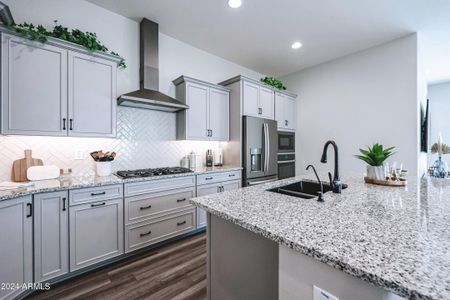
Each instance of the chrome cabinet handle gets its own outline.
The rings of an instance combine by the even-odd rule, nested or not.
[[[188,199],[185,198],[181,199],[177,199],[177,203],[183,202],[187,200]]]
[[[106,203],[104,202],[97,204],[91,204],[91,207],[97,207],[106,205]]]
[[[151,234],[153,232],[151,230],[145,233],[141,233],[140,236],[141,237],[147,236]]]
[[[92,196],[94,196],[105,195],[106,193],[104,190],[103,192],[93,193],[89,194]]]
[[[149,206],[140,207],[140,210],[144,210],[149,209],[153,206],[151,205],[147,205]]]
[[[64,197],[62,198],[63,204],[63,206],[62,211],[66,211],[66,198]]]
[[[181,221],[183,222],[177,222],[177,226],[180,226],[186,224],[186,221]]]

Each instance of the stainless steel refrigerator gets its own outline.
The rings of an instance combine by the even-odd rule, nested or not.
[[[272,181],[278,180],[277,155],[277,145],[278,141],[277,122],[273,120],[244,116],[243,119],[243,164],[244,172],[243,185],[247,186],[260,184]]]

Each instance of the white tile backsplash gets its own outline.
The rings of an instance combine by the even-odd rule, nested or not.
[[[82,175],[94,169],[94,163],[88,153],[101,149],[105,151],[116,151],[118,155],[113,164],[113,170],[145,168],[150,167],[178,166],[181,158],[192,150],[203,157],[207,149],[213,149],[219,147],[219,142],[181,141],[176,141],[176,114],[149,110],[124,107],[119,106],[117,112],[118,116],[117,133],[117,138],[113,139],[107,138],[82,138],[60,137],[24,136],[0,136],[0,181],[9,180],[11,175],[11,169],[13,161],[24,157],[24,149],[32,149],[34,158],[41,158],[46,165],[53,164],[61,168],[72,168],[75,175]],[[78,150],[84,157],[80,160],[75,160],[75,155]]]

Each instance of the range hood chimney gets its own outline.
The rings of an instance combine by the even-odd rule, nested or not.
[[[158,24],[145,18],[140,22],[140,89],[120,96],[118,99],[118,104],[124,106],[147,109],[170,112],[174,112],[187,109],[188,106],[173,98],[158,91],[159,87],[159,80],[158,33],[159,33]]]

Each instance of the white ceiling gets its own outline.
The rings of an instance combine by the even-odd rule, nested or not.
[[[262,73],[278,76],[287,74],[383,43],[416,32],[420,33],[421,49],[429,82],[450,80],[450,0],[277,0],[244,0],[240,9],[230,9],[226,0],[89,0],[88,1],[135,20],[145,17],[159,23],[161,32],[199,48]],[[292,41],[300,40],[304,46],[296,51],[291,49]]]

